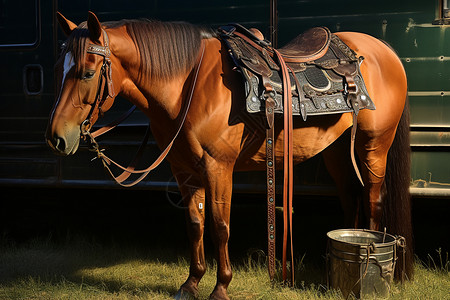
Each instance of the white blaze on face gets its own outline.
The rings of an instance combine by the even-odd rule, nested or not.
[[[63,70],[63,76],[61,84],[61,88],[59,94],[58,99],[53,109],[51,118],[53,119],[53,115],[57,106],[58,106],[62,92],[62,88],[63,89],[66,76],[71,69],[75,66],[75,63],[72,55],[71,52],[67,52],[64,59]]]
[[[62,86],[64,83],[64,81],[67,74],[74,65],[75,67],[75,63],[72,55],[71,52],[67,52],[65,56],[63,68],[63,73]]]

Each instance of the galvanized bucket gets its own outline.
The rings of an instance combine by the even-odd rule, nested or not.
[[[352,229],[342,229],[328,232],[327,269],[328,283],[331,288],[340,289],[343,295],[346,299],[352,296],[362,299],[369,297],[374,297],[381,298],[389,296],[390,286],[394,273],[396,258],[396,249],[397,239],[392,235],[386,233],[375,231]]]

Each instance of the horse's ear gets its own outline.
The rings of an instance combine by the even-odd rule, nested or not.
[[[87,21],[89,33],[90,38],[92,42],[96,42],[100,40],[100,38],[102,31],[101,25],[97,17],[93,12],[89,11],[88,14],[88,21]]]
[[[66,36],[69,36],[72,32],[77,26],[77,25],[72,22],[64,17],[60,12],[57,12],[57,19],[60,26],[62,30]]]

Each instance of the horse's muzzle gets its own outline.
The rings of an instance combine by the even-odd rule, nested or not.
[[[56,134],[52,134],[48,132],[47,131],[46,137],[46,141],[49,146],[56,154],[64,156],[72,155],[73,154],[77,151],[79,144],[80,139],[78,134],[77,136],[73,135],[72,134],[73,138],[68,138],[64,136],[60,136]]]

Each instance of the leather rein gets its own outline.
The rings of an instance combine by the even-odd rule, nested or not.
[[[182,114],[180,123],[176,132],[170,143],[166,147],[159,156],[148,168],[140,170],[135,169],[137,164],[143,153],[151,132],[149,123],[143,140],[134,158],[131,162],[128,167],[122,166],[104,154],[104,149],[100,150],[99,146],[95,138],[113,129],[122,122],[129,117],[136,108],[134,104],[130,109],[117,119],[109,124],[94,131],[90,132],[95,115],[103,115],[102,106],[106,101],[108,97],[113,98],[115,95],[112,79],[109,40],[105,30],[102,29],[104,46],[93,44],[89,44],[87,48],[87,53],[99,55],[103,57],[103,63],[101,68],[95,100],[87,117],[80,125],[81,137],[87,142],[90,151],[96,152],[97,156],[92,160],[99,158],[113,179],[120,185],[126,187],[130,187],[135,185],[141,181],[154,169],[159,166],[168,154],[184,123],[190,106],[198,76],[199,70],[204,56],[205,46],[202,41],[202,49],[199,54],[194,69],[194,76],[192,80],[186,103]],[[109,166],[114,165],[123,171],[120,175],[115,176]],[[141,176],[130,183],[124,183],[132,174],[141,174]]]

